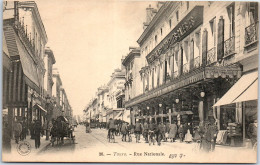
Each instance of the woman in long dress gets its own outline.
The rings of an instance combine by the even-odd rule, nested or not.
[[[190,132],[191,127],[189,122],[187,128],[187,133],[186,133],[184,141],[187,143],[193,142],[192,141],[192,136]]]
[[[175,122],[169,126],[169,131],[168,138],[171,139],[171,142],[174,142],[176,137],[177,131],[178,131],[176,123]]]

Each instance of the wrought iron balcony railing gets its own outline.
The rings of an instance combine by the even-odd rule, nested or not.
[[[257,41],[258,39],[258,22],[256,22],[252,24],[245,28],[245,44],[246,46]]]
[[[214,46],[212,49],[208,50],[207,55],[207,65],[212,64],[214,61],[215,63],[216,55],[216,49]]]
[[[233,54],[235,51],[235,36],[233,36],[231,37],[224,42],[224,56],[227,56]]]
[[[173,74],[173,78],[177,78],[178,76],[178,72],[176,70]]]
[[[199,68],[200,66],[200,56],[197,57],[193,59],[194,61],[193,68],[196,69],[194,68]]]
[[[29,48],[33,54],[35,54],[35,50],[34,39],[32,39],[31,33],[28,33],[27,30],[27,24],[25,27],[23,22],[22,21],[21,23],[19,19],[18,21],[15,21],[14,25],[15,25],[14,27],[19,34],[20,32],[20,34],[24,40],[24,42]]]
[[[183,73],[188,73],[189,72],[188,67],[188,63],[187,63],[183,65]]]

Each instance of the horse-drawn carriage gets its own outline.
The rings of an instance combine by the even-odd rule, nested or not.
[[[56,141],[58,145],[61,141],[61,144],[64,144],[64,138],[65,136],[68,140],[69,138],[70,143],[75,141],[75,136],[73,136],[73,128],[69,123],[67,119],[63,116],[58,116],[56,120],[53,120],[53,125],[51,129],[50,136],[51,134],[51,142],[53,147],[55,142]]]

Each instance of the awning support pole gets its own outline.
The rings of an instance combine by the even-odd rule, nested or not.
[[[243,147],[245,144],[245,102],[242,102],[242,116],[243,120],[242,124],[243,130]]]

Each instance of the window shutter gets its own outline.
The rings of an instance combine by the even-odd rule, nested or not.
[[[193,39],[190,43],[190,70],[193,69],[194,63],[194,43]]]
[[[223,60],[224,54],[224,20],[222,16],[221,17],[219,20],[218,27],[218,38],[217,53],[217,61],[220,62],[221,62],[222,58]]]
[[[207,62],[207,51],[208,47],[207,49],[208,41],[208,33],[206,29],[203,31],[202,42],[202,66],[206,66]]]
[[[179,69],[179,74],[177,75],[181,75],[183,72],[183,48],[181,48],[180,51],[181,51],[180,56],[179,60],[178,58],[179,62],[179,67],[178,65]]]

